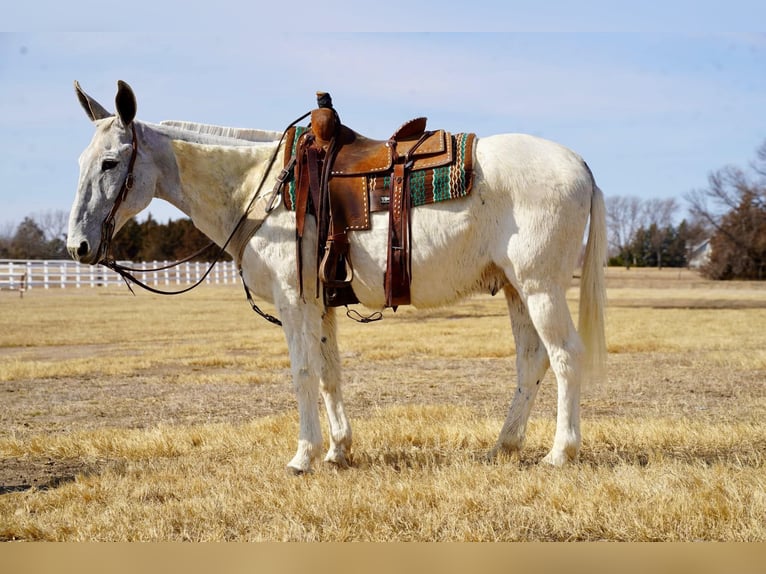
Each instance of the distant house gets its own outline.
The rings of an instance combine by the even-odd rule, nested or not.
[[[710,243],[710,239],[706,239],[697,245],[692,247],[689,254],[688,264],[689,268],[698,269],[709,263],[712,248]]]

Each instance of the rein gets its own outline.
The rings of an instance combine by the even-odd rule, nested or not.
[[[203,248],[182,260],[166,265],[149,269],[138,269],[121,265],[111,255],[111,245],[114,233],[116,213],[134,184],[134,176],[133,172],[138,151],[135,123],[131,124],[133,140],[131,157],[128,166],[128,171],[115,201],[101,228],[101,241],[98,254],[98,263],[120,275],[133,295],[132,283],[150,292],[161,295],[178,295],[186,293],[197,287],[207,279],[216,263],[221,260],[232,240],[236,239],[239,272],[247,299],[254,312],[269,322],[279,326],[283,325],[279,319],[261,310],[255,302],[246,283],[241,262],[244,250],[250,238],[254,236],[264,223],[266,218],[278,205],[277,199],[284,185],[289,179],[296,158],[292,157],[287,165],[281,171],[272,190],[266,196],[261,196],[261,190],[277,158],[280,149],[288,130],[311,114],[307,112],[289,124],[283,132],[270,158],[263,176],[244,212],[225,242],[218,250],[214,259],[200,279],[188,287],[173,291],[165,291],[149,285],[135,276],[135,274],[149,273],[169,269],[190,261],[214,245],[212,241]],[[239,237],[257,200],[262,197],[265,201],[263,217],[250,223],[243,236]],[[361,323],[367,323],[379,320],[383,317],[378,311],[367,317],[347,308],[347,317]]]
[[[189,261],[214,245],[214,241],[183,260],[164,266],[151,269],[136,269],[119,264],[110,254],[115,225],[116,214],[134,183],[134,176],[133,172],[138,151],[135,123],[131,124],[133,140],[131,157],[128,166],[128,171],[115,201],[101,228],[101,243],[99,247],[98,263],[116,272],[122,277],[130,291],[133,293],[131,282],[152,293],[163,295],[177,295],[186,293],[202,284],[212,271],[213,267],[224,255],[229,244],[248,219],[248,215],[256,202],[261,196],[261,190],[275,162],[282,143],[288,130],[302,120],[309,116],[309,112],[295,120],[284,130],[267,165],[265,173],[242,216],[223,245],[219,249],[212,263],[198,281],[186,288],[174,291],[166,291],[150,286],[136,277],[134,273],[148,273],[171,268]],[[278,175],[276,184],[269,194],[265,196],[266,202],[263,219],[257,222],[250,231],[250,238],[259,230],[266,218],[277,205],[276,199],[288,177],[290,171],[286,168]],[[271,323],[281,325],[279,319],[262,311],[253,300],[249,289],[246,285],[240,260],[239,270],[247,298],[255,312]]]

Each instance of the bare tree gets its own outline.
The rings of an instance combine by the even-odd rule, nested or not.
[[[678,208],[677,202],[674,197],[666,199],[652,199],[645,201],[643,206],[644,214],[643,218],[644,226],[648,226],[649,232],[649,242],[657,257],[657,264],[658,268],[662,268],[662,249],[667,233],[667,229],[671,227],[673,223],[673,219]]]
[[[713,252],[705,273],[714,278],[742,278],[763,279],[766,266],[766,142],[757,151],[756,160],[750,165],[754,177],[737,167],[725,167],[709,175],[707,188],[690,192],[685,197],[689,204],[692,217],[702,221],[713,230],[711,241]]]
[[[620,257],[627,268],[634,264],[635,255],[631,251],[631,244],[638,230],[644,227],[646,215],[641,199],[636,197],[610,196],[606,198],[606,212],[610,255]]]
[[[35,213],[32,218],[44,233],[48,241],[64,239],[68,228],[68,213],[63,210],[48,210]]]

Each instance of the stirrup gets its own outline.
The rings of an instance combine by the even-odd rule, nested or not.
[[[339,253],[334,249],[333,240],[328,240],[322,260],[320,264],[318,272],[320,281],[326,286],[332,288],[341,288],[349,286],[353,280],[354,274],[353,267],[349,258],[342,253]],[[339,277],[339,264],[342,265],[342,269],[343,275]]]

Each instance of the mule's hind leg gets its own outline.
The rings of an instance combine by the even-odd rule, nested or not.
[[[584,347],[572,321],[566,301],[564,289],[554,287],[547,291],[534,291],[528,294],[526,299],[529,315],[547,351],[551,367],[556,376],[558,389],[556,432],[553,447],[543,460],[558,467],[577,458],[581,444],[580,419],[580,389],[583,367]]]
[[[324,460],[344,468],[348,466],[350,462],[352,435],[351,427],[345,413],[341,389],[341,375],[340,360],[337,341],[337,332],[335,308],[327,308],[322,320],[322,329],[321,348],[323,360],[320,381],[320,388],[327,412],[330,430],[330,447]]]
[[[516,348],[517,388],[496,445],[489,455],[493,459],[499,451],[516,452],[523,446],[528,419],[538,391],[540,383],[549,365],[547,352],[531,320],[525,304],[514,287],[507,285],[504,290],[509,311]]]

